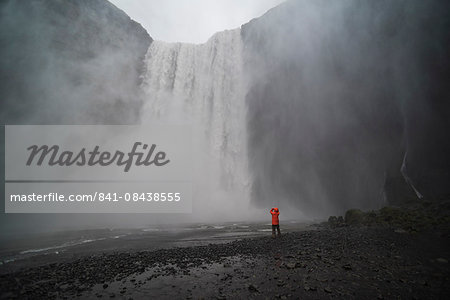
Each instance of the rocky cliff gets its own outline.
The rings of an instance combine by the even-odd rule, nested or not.
[[[131,123],[136,121],[141,103],[137,93],[144,56],[152,40],[144,29],[120,10],[106,0],[60,0],[14,1],[1,1],[0,8],[0,91],[1,99],[0,108],[2,124],[110,124]]]
[[[0,119],[2,124],[132,124],[139,121],[142,100],[139,95],[140,76],[144,66],[144,58],[152,39],[144,29],[124,13],[106,0],[48,0],[16,1],[0,1]],[[89,224],[95,223],[98,215],[84,218],[79,215],[65,216],[1,214],[0,219],[3,234],[12,231],[28,230],[40,227],[35,224],[70,224],[78,228],[84,219]],[[4,133],[2,131],[0,145],[0,156],[4,157]],[[4,195],[4,184],[0,189],[0,194]]]
[[[289,1],[271,10],[263,16],[242,26],[246,67],[250,84],[247,96],[250,170],[253,176],[253,202],[266,206],[276,201],[283,203],[294,203],[305,211],[320,213],[354,207],[369,209],[389,202],[394,203],[422,197],[432,198],[447,197],[450,193],[449,114],[450,44],[449,32],[450,8],[445,1],[325,1]]]

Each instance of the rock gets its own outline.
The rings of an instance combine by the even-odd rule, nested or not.
[[[438,258],[435,260],[439,263],[447,264],[448,262],[448,260],[443,258]]]
[[[287,269],[295,269],[297,267],[297,263],[293,262],[295,263],[287,263],[286,266]]]
[[[352,270],[352,268],[350,264],[346,264],[341,267],[344,268],[346,270]]]
[[[331,289],[329,287],[325,287],[324,290],[324,291],[328,293],[332,293]]]
[[[258,287],[256,285],[250,284],[249,283],[248,288],[249,290],[253,292],[259,292]]]
[[[357,209],[349,209],[345,214],[345,223],[352,225],[359,224],[361,224],[364,220],[364,214],[361,210]]]
[[[336,225],[338,222],[338,220],[336,216],[330,216],[328,219],[329,226],[330,225]]]
[[[382,219],[383,220],[392,223],[390,222],[394,222],[398,221],[399,217],[401,214],[401,210],[397,208],[388,206],[381,208],[379,212]]]
[[[60,87],[64,86],[66,102],[78,101],[71,109],[58,109],[61,119],[72,123],[84,115],[88,115],[85,120],[89,123],[97,119],[115,124],[125,124],[136,119],[138,110],[141,104],[137,97],[137,88],[145,54],[152,40],[144,28],[134,21],[121,10],[106,1],[73,1],[69,3],[62,1],[38,1],[34,2],[18,1],[5,5],[1,4],[2,13],[1,22],[2,29],[7,27],[10,34],[5,36],[2,30],[2,53],[17,53],[6,60],[12,59],[11,63],[5,64],[3,59],[0,63],[3,84],[8,83],[0,88],[2,117],[9,115],[15,110],[13,103],[20,103],[24,109],[20,112],[24,119],[38,111],[43,112],[48,109],[44,105],[32,109],[36,92],[45,96],[47,107],[61,106],[61,96],[58,88],[53,88],[38,78],[57,78]],[[43,68],[33,61],[45,61],[52,58],[52,63]],[[23,28],[31,28],[38,38],[33,35],[22,35]],[[13,47],[18,36],[22,37],[20,50]],[[93,113],[98,107],[102,107],[102,116]],[[14,121],[13,117],[1,120],[6,123]],[[32,50],[33,60],[26,57]],[[5,18],[6,10],[12,17]],[[7,81],[3,74],[10,74]],[[116,108],[121,111],[120,117],[116,112]],[[25,82],[37,82],[32,85]],[[98,92],[107,89],[109,92]],[[97,90],[91,87],[96,86]]]

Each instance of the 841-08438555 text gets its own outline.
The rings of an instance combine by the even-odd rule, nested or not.
[[[96,201],[103,202],[119,202],[117,201],[134,202],[142,201],[151,202],[177,202],[182,201],[182,193],[178,192],[127,192],[123,193],[111,192],[103,193],[105,192],[98,192],[82,194],[72,194],[66,195],[62,193],[55,193],[51,192],[44,194],[38,194],[34,193],[28,194],[11,194],[9,198],[11,202],[35,202],[33,201],[42,202],[92,202]]]

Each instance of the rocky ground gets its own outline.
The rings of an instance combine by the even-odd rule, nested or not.
[[[415,217],[406,218],[402,209],[387,208],[372,213],[348,212],[345,218],[330,218],[330,222],[314,226],[310,230],[285,234],[280,238],[265,237],[240,240],[225,244],[213,244],[205,246],[166,249],[153,251],[127,252],[87,256],[71,262],[57,263],[24,269],[0,276],[1,298],[9,299],[70,298],[94,299],[101,298],[138,299],[150,297],[172,299],[184,298],[251,299],[295,298],[318,299],[336,298],[349,299],[446,299],[450,292],[449,272],[450,246],[448,242],[450,233],[447,218],[432,218],[426,222],[411,223],[414,218],[425,213],[406,213]]]

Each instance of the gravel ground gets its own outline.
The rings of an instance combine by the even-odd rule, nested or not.
[[[23,269],[0,277],[1,299],[79,298],[86,299],[110,298],[127,299],[157,298],[176,299],[182,298],[245,299],[301,298],[314,299],[340,298],[347,299],[446,299],[450,292],[448,259],[450,259],[449,234],[447,229],[436,229],[411,233],[404,230],[387,226],[343,226],[333,227],[323,224],[306,231],[288,233],[277,239],[266,237],[244,239],[224,244],[212,244],[204,246],[165,249],[153,251],[125,252],[86,256],[74,261],[57,263]]]

